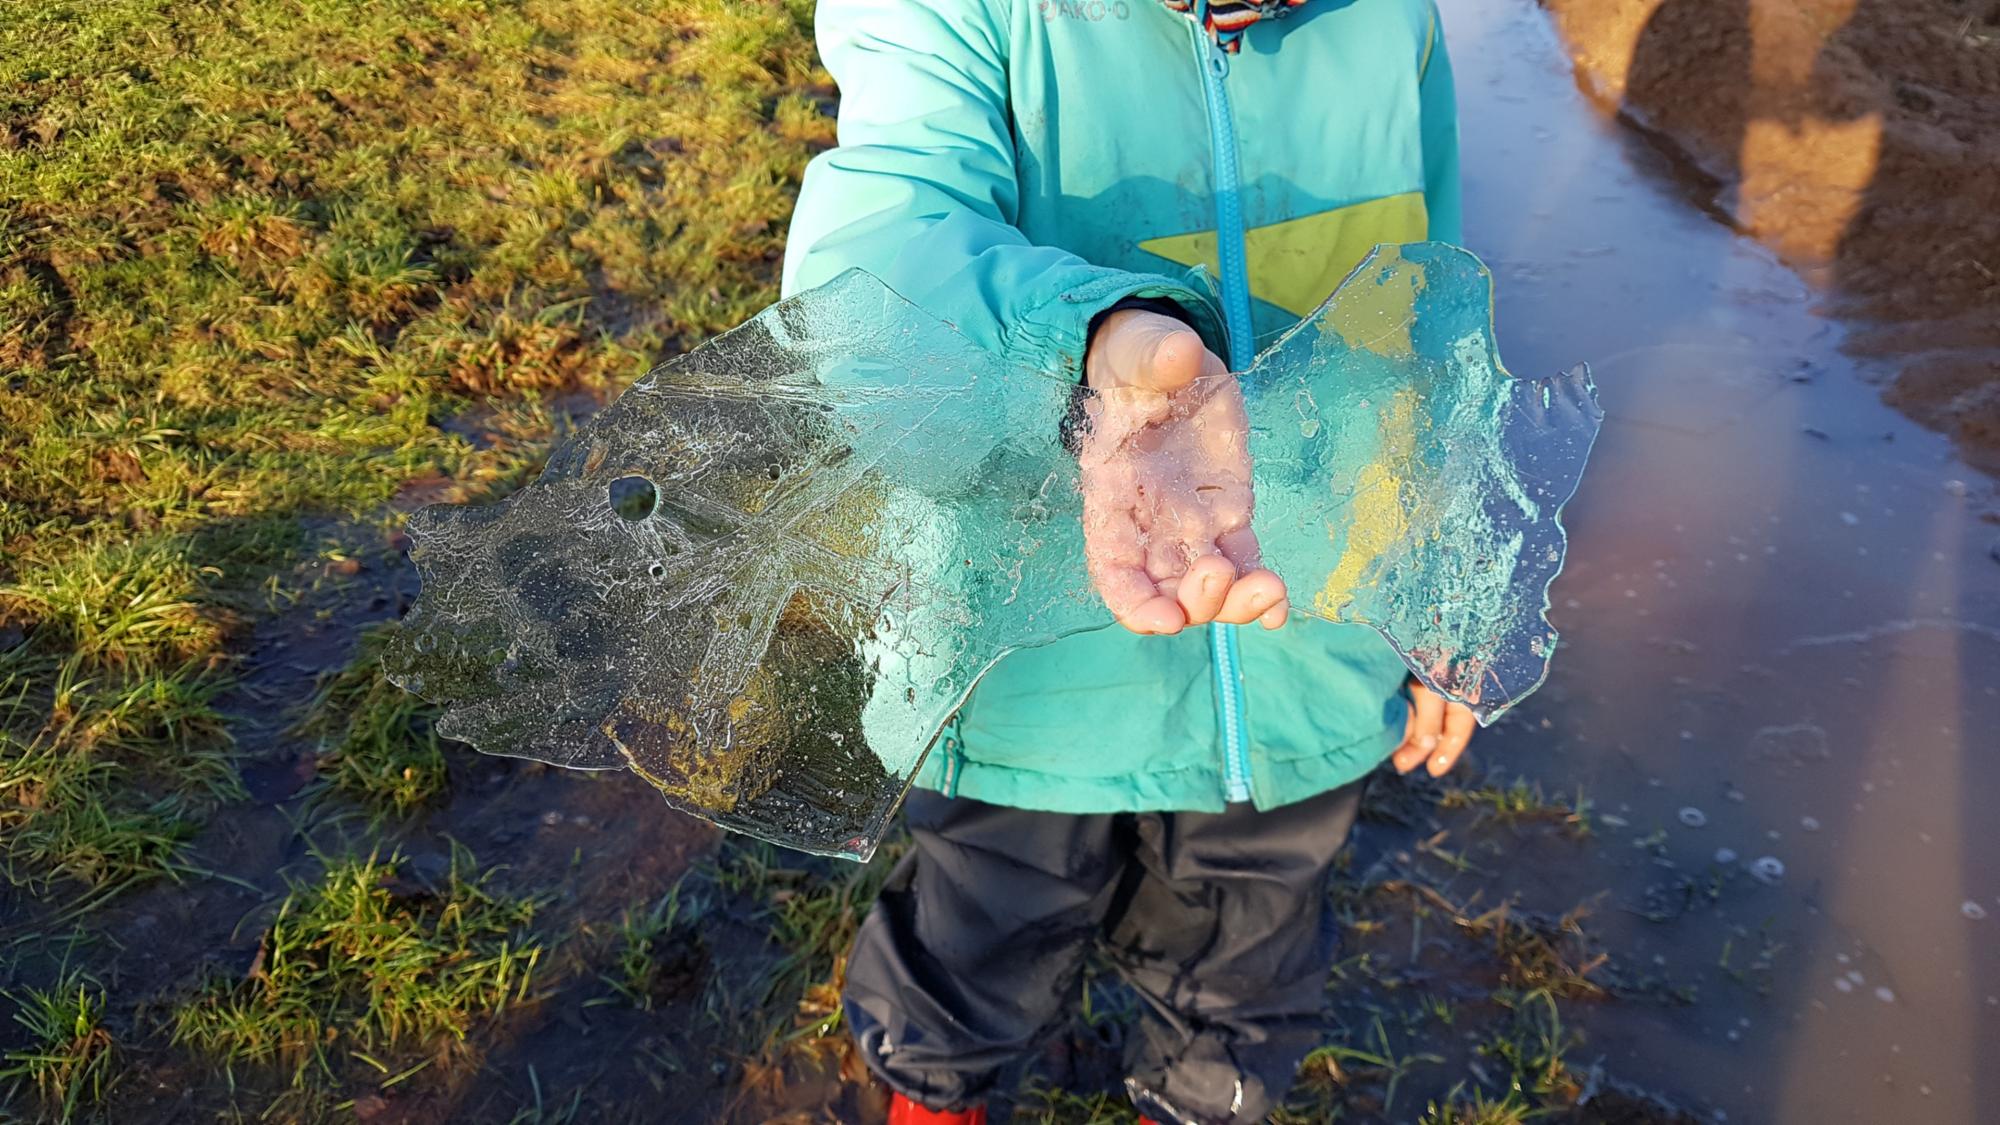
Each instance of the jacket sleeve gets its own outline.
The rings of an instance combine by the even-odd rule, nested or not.
[[[1425,179],[1424,193],[1431,239],[1458,244],[1463,241],[1458,120],[1453,73],[1442,26],[1434,4],[1430,24],[1430,40],[1423,63],[1420,84],[1421,141]]]
[[[815,158],[806,171],[789,233],[783,282],[786,295],[824,283],[850,268],[863,269],[984,347],[1053,377],[1078,379],[1092,317],[1131,297],[1168,300],[1184,308],[1212,349],[1226,337],[1211,298],[1181,280],[1096,266],[1065,250],[1032,244],[1016,226],[1019,202],[1006,69],[1006,28],[998,24],[985,0],[821,0],[816,15],[818,49],[841,91],[837,147]]]

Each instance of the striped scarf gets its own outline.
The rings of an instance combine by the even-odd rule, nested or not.
[[[1224,52],[1235,53],[1240,49],[1240,38],[1248,27],[1264,18],[1284,16],[1291,8],[1303,5],[1305,0],[1185,0],[1163,0],[1167,8],[1200,20]]]

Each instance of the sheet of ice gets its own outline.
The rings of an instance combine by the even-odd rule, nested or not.
[[[792,847],[860,858],[870,854],[928,747],[981,675],[1007,652],[1112,623],[1085,572],[1077,458],[1064,439],[1079,417],[1077,387],[1003,362],[856,271],[787,301],[646,376],[555,451],[539,479],[497,506],[425,508],[409,524],[423,590],[385,656],[391,679],[443,707],[439,732],[487,751],[587,769],[630,768],[677,808]],[[1285,578],[1302,613],[1376,627],[1423,681],[1491,719],[1541,683],[1557,640],[1543,614],[1565,547],[1558,511],[1574,490],[1601,418],[1587,370],[1530,382],[1506,374],[1493,347],[1490,276],[1467,251],[1427,242],[1377,250],[1316,313],[1266,351],[1242,380],[1251,426],[1257,530],[1266,563]]]

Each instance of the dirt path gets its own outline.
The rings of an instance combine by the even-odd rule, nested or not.
[[[1709,179],[1713,206],[1833,292],[1840,313],[1874,325],[1849,339],[1852,353],[1881,361],[1889,400],[1916,419],[1951,434],[1964,456],[1990,469],[2000,464],[2000,4],[1992,0],[1543,0],[1567,41],[1583,84],[1601,101],[1681,152]]]

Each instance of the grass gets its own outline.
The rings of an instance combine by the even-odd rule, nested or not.
[[[1606,991],[1593,977],[1608,964],[1609,956],[1599,948],[1581,923],[1589,916],[1588,904],[1580,904],[1559,916],[1527,911],[1505,902],[1480,912],[1455,901],[1430,884],[1408,879],[1391,879],[1372,884],[1341,888],[1339,905],[1350,927],[1365,935],[1383,928],[1380,919],[1369,916],[1362,902],[1388,900],[1406,907],[1413,934],[1421,936],[1425,920],[1442,919],[1452,934],[1487,948],[1496,984],[1511,989],[1540,990],[1568,998],[1596,998]],[[1412,960],[1417,958],[1420,942],[1412,940]]]
[[[860,1073],[844,1031],[839,996],[844,983],[845,957],[863,918],[908,844],[892,839],[866,865],[819,861],[761,843],[727,845],[721,861],[707,875],[723,891],[750,896],[760,907],[778,958],[763,972],[756,1010],[763,1014],[761,1026],[755,1029],[763,1064],[769,1068],[791,1058],[834,1061],[845,1071]]]
[[[1539,988],[1522,993],[1503,993],[1501,999],[1512,1015],[1510,1024],[1481,1047],[1481,1053],[1505,1065],[1508,1089],[1544,1097],[1557,1096],[1573,1101],[1579,1087],[1566,1061],[1567,1052],[1583,1043],[1579,1035],[1565,1030],[1555,994]]]
[[[1386,1118],[1393,1115],[1398,1087],[1416,1068],[1439,1066],[1447,1061],[1442,1055],[1423,1051],[1398,1052],[1380,1015],[1370,1023],[1369,1033],[1362,1038],[1365,1048],[1342,1043],[1329,1043],[1312,1050],[1301,1063],[1299,1079],[1285,1106],[1273,1117],[1277,1125],[1306,1125],[1310,1122],[1331,1120],[1341,1112],[1349,1077],[1346,1071],[1358,1067],[1383,1083],[1381,1112]]]
[[[1587,838],[1594,833],[1593,808],[1580,789],[1574,798],[1546,795],[1541,784],[1518,777],[1509,784],[1487,781],[1471,786],[1446,786],[1438,802],[1440,808],[1476,810],[1479,820],[1502,824],[1541,822],[1559,825],[1567,834],[1580,839]]]
[[[1103,1091],[1080,1093],[1032,1082],[1017,1095],[1013,1120],[1048,1125],[1135,1125],[1141,1119],[1123,1094]]]
[[[355,657],[346,667],[323,677],[296,731],[319,739],[318,772],[330,789],[346,795],[379,812],[409,813],[438,801],[448,789],[445,755],[431,724],[436,709],[386,680],[380,656],[393,625],[384,624],[364,631]]]
[[[1484,1091],[1476,1090],[1467,1095],[1462,1087],[1456,1089],[1441,1102],[1430,1103],[1419,1121],[1421,1125],[1514,1125],[1551,1116],[1548,1112],[1529,1105],[1518,1092],[1510,1090],[1500,1097],[1489,1097]]]
[[[774,298],[784,223],[806,159],[832,140],[828,83],[809,44],[810,0],[217,0],[51,0],[0,6],[0,874],[38,914],[87,909],[161,879],[213,886],[201,848],[229,849],[243,792],[231,728],[275,729],[292,702],[238,690],[253,624],[301,595],[313,526],[391,527],[412,482],[445,499],[503,492],[532,471],[574,396],[604,398],[659,357],[739,322]],[[350,860],[291,887],[250,976],[213,981],[170,1013],[168,1032],[181,1054],[322,1076],[373,1052],[446,1050],[522,997],[543,940],[518,936],[533,904],[498,895],[462,870],[435,897],[397,892],[393,861]],[[379,680],[370,635],[352,664],[322,679],[295,734],[321,744],[321,816],[357,804],[414,829],[449,796],[441,749],[419,705]],[[158,995],[63,988],[12,998],[56,1028],[57,1001],[150,1038]],[[111,1088],[122,1053],[91,1047],[65,1072],[42,1045],[7,1062],[15,1081],[60,1083],[64,1104]],[[139,960],[115,941],[92,945],[87,970],[104,981],[192,972],[207,951],[168,943]],[[233,1111],[251,1116],[293,1112],[241,1092]],[[335,615],[374,612],[317,591]],[[573,1112],[558,1098],[534,1111],[544,1121]]]
[[[113,889],[144,877],[175,872],[199,814],[240,792],[227,756],[228,741],[211,702],[222,683],[221,625],[195,601],[202,575],[183,550],[161,544],[134,546],[98,541],[0,585],[0,620],[33,618],[32,628],[14,628],[15,642],[0,654],[0,869],[14,883],[35,886],[54,875],[96,889]]]
[[[81,970],[65,970],[50,988],[0,992],[14,1010],[14,1022],[27,1036],[26,1044],[0,1052],[0,1078],[16,1099],[31,1091],[49,1120],[69,1122],[86,1108],[101,1103],[115,1078],[113,1064],[117,1044],[104,1025],[107,1002],[104,988]]]
[[[561,1102],[550,1102],[546,1100],[541,1085],[539,1075],[535,1068],[530,1067],[528,1072],[533,1101],[516,1112],[509,1120],[508,1125],[570,1125],[578,1119],[578,1114],[582,1107],[582,1091],[574,1092],[569,1100]]]
[[[449,1057],[476,1024],[526,999],[545,946],[527,930],[540,904],[533,898],[511,897],[489,890],[470,854],[456,849],[446,878],[432,889],[405,880],[400,859],[356,858],[333,862],[316,884],[295,883],[279,906],[248,971],[236,979],[213,979],[173,1012],[172,1039],[229,1064],[276,1065],[289,1068],[295,1085],[339,1076],[340,1063],[350,1058],[377,1066],[368,1053],[396,1049]]]
[[[681,882],[666,895],[649,905],[634,905],[626,909],[617,930],[617,956],[614,971],[601,977],[629,1006],[651,1011],[663,990],[678,988],[707,950],[682,912]]]
[[[300,515],[368,516],[414,477],[442,477],[463,490],[516,479],[549,431],[551,394],[604,391],[639,373],[656,354],[731,326],[772,298],[784,220],[805,158],[832,137],[802,0],[741,5],[714,0],[313,0],[182,5],[165,0],[54,0],[0,11],[0,861],[14,884],[125,885],[177,871],[204,817],[237,796],[218,697],[229,684],[245,613],[300,550]],[[342,753],[338,782],[392,806],[418,800],[426,769],[369,774],[358,751]],[[440,422],[489,403],[526,442],[477,443]]]

